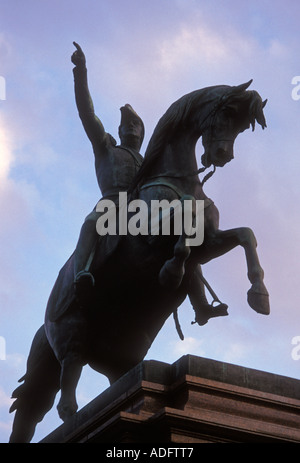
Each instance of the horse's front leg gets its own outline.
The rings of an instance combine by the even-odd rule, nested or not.
[[[252,285],[248,292],[248,304],[257,312],[266,315],[270,313],[269,300],[269,295],[263,281],[264,272],[260,264],[256,249],[257,245],[255,236],[252,230],[246,227],[243,227],[224,231],[220,230],[216,230],[206,241],[203,251],[204,261],[201,260],[202,263],[207,262],[228,252],[238,245],[242,246],[244,249],[246,257],[248,273],[248,277]],[[201,253],[201,247],[199,249]]]

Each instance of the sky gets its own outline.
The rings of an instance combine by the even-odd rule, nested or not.
[[[294,78],[300,75],[299,44],[299,3],[295,0],[254,0],[250,2],[230,0],[44,0],[0,0],[0,342],[0,442],[8,442],[14,416],[8,413],[12,393],[25,371],[26,361],[34,334],[43,323],[46,304],[59,270],[75,248],[82,223],[101,196],[96,180],[92,149],[80,122],[75,104],[71,56],[74,50],[73,41],[79,43],[86,55],[89,85],[96,112],[107,131],[117,138],[121,106],[129,102],[143,119],[146,131],[142,154],[157,122],[170,104],[188,92],[211,85],[238,85],[253,79],[252,88],[268,101],[265,111],[267,129],[243,132],[235,142],[235,159],[217,171],[205,186],[205,193],[214,201],[220,212],[220,229],[248,226],[254,230],[258,243],[258,252],[270,296],[271,312],[269,316],[257,314],[247,305],[248,278],[243,248],[238,248],[203,267],[204,275],[221,300],[229,305],[229,316],[210,320],[206,326],[192,325],[193,312],[187,300],[179,308],[179,317],[185,340],[179,340],[172,318],[168,319],[145,358],[172,363],[186,353],[300,379],[300,351],[294,343],[300,340],[299,274],[300,262],[299,228],[300,174],[299,148],[300,144],[300,103]],[[81,408],[110,385],[105,377],[85,367],[77,389],[77,400]],[[38,426],[33,442],[37,442],[62,423],[57,414],[56,405]],[[202,152],[201,140],[197,146],[199,164]]]

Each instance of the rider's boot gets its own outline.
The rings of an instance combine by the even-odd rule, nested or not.
[[[227,308],[229,307],[225,304],[216,299],[211,303],[208,302],[205,293],[205,288],[202,278],[201,280],[202,272],[200,265],[198,265],[194,273],[190,278],[189,283],[189,290],[188,295],[193,308],[195,312],[195,321],[192,323],[197,323],[201,326],[205,325],[209,319],[215,317],[228,315]],[[218,306],[213,306],[214,302],[218,302]]]
[[[89,271],[85,270],[80,270],[76,275],[74,280],[74,284],[75,294],[79,296],[85,294],[95,286],[95,281],[93,275]]]
[[[90,296],[95,284],[95,280],[93,275],[90,270],[97,241],[97,235],[95,222],[92,220],[86,220],[82,227],[75,252],[74,261],[74,290],[77,297],[81,302]]]

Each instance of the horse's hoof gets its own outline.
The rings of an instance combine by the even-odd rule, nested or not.
[[[252,288],[248,291],[248,303],[250,307],[258,313],[266,315],[270,315],[269,295],[266,289],[264,291],[260,292]]]
[[[57,408],[59,416],[64,422],[68,420],[69,418],[75,414],[78,408],[78,406],[76,402],[72,403],[63,403],[60,401],[57,406]]]

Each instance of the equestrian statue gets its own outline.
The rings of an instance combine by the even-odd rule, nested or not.
[[[76,104],[83,127],[92,145],[94,154],[96,175],[102,197],[83,223],[75,250],[61,269],[49,297],[43,324],[35,334],[28,357],[26,374],[18,381],[22,383],[12,394],[14,401],[10,410],[15,412],[10,442],[31,442],[36,426],[52,407],[57,393],[61,394],[57,409],[63,422],[77,412],[76,389],[83,367],[87,365],[107,377],[111,384],[143,360],[166,320],[173,314],[179,335],[183,338],[176,311],[188,296],[195,313],[195,324],[204,325],[211,317],[227,316],[227,305],[221,302],[203,276],[202,266],[239,246],[244,249],[250,286],[247,296],[249,306],[259,314],[269,315],[269,296],[263,280],[264,274],[257,253],[257,243],[253,231],[247,227],[224,230],[219,229],[219,212],[213,201],[205,195],[203,185],[217,168],[229,163],[234,157],[234,142],[239,134],[258,123],[264,130],[266,123],[263,109],[266,103],[255,90],[248,90],[252,80],[237,86],[219,85],[203,88],[184,95],[172,104],[157,123],[143,157],[139,154],[144,136],[144,125],[140,117],[128,103],[122,107],[119,130],[120,144],[107,132],[95,113],[89,91],[85,56],[80,46],[74,42],[76,49],[72,56]],[[128,202],[143,201],[150,212],[152,200],[166,200],[171,204],[175,199],[183,204],[188,200],[192,206],[193,224],[198,220],[196,203],[201,202],[204,234],[200,245],[191,245],[185,229],[179,234],[174,232],[174,216],[171,216],[170,234],[123,234],[117,226],[117,233],[99,235],[96,225],[103,215],[102,204],[111,204],[120,216],[124,207],[119,201],[120,193],[127,194]],[[196,157],[196,145],[201,136],[204,149],[199,169]],[[213,298],[212,304],[206,300],[205,286]],[[201,181],[199,175],[211,168]]]

